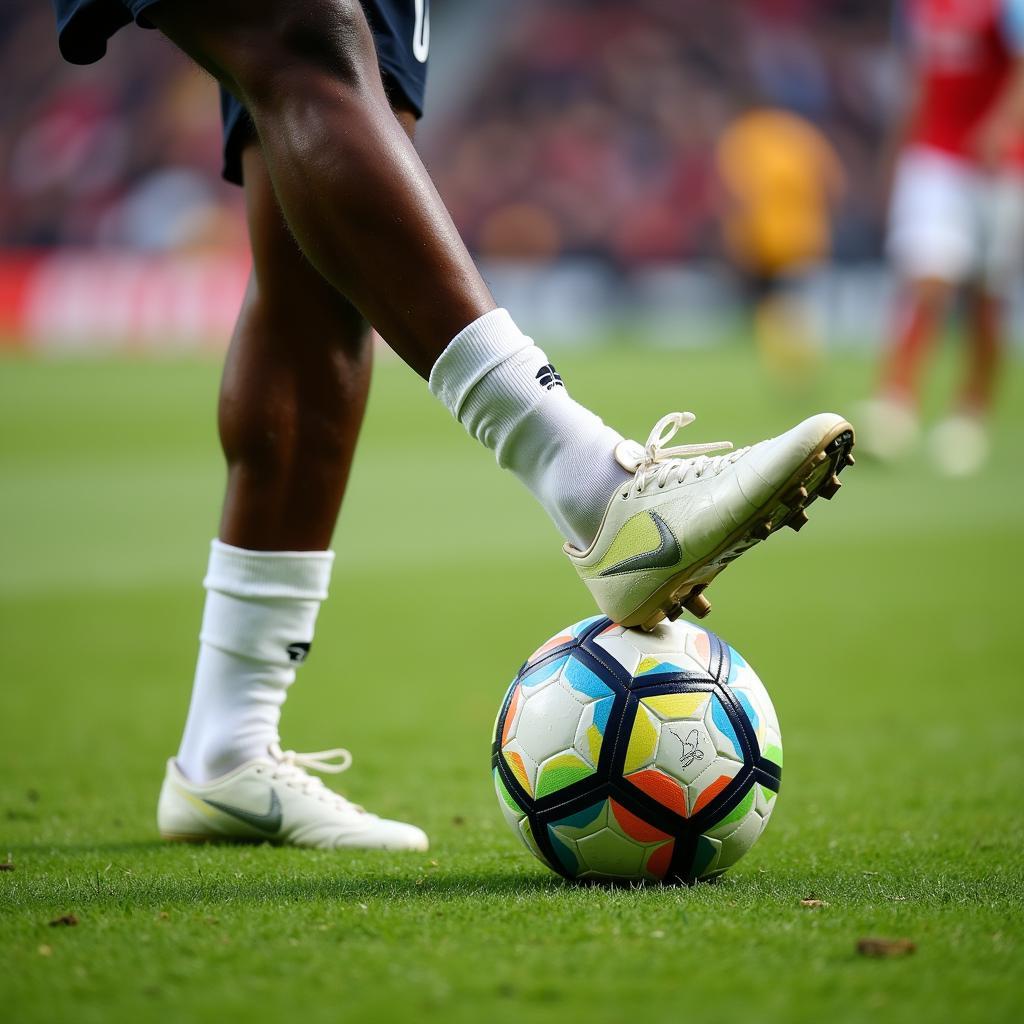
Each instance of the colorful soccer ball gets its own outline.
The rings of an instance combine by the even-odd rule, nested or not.
[[[721,874],[751,848],[771,816],[781,779],[782,753],[779,725],[770,698],[755,672],[733,648],[705,629],[684,620],[662,624],[649,633],[622,627],[601,616],[575,623],[540,647],[520,670],[504,698],[495,726],[491,763],[501,811],[529,851],[549,867],[567,878],[619,882],[691,882]]]

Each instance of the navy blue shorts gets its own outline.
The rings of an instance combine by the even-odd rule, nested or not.
[[[429,0],[360,0],[372,31],[384,85],[392,104],[409,110],[419,117],[423,110],[429,42]],[[157,2],[174,2],[170,0],[52,0],[56,11],[59,49],[64,58],[71,63],[86,64],[96,62],[106,54],[107,41],[116,31],[134,21],[142,27],[153,28],[145,17],[145,9]],[[224,130],[223,177],[237,184],[242,184],[241,151],[254,135],[251,121],[240,101],[221,89],[221,108]]]

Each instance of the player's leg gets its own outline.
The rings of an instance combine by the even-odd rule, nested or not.
[[[1019,280],[1024,266],[1024,171],[1008,169],[992,178],[979,176],[977,191],[983,224],[984,250],[982,257],[980,279],[972,291],[969,312],[970,355],[967,373],[959,399],[960,409],[983,418],[990,413],[995,397],[1002,354],[1005,347],[1005,312],[1007,295]]]
[[[419,829],[370,815],[327,790],[280,749],[278,726],[282,704],[312,641],[319,606],[328,588],[334,553],[327,551],[347,481],[369,389],[373,344],[364,320],[303,257],[285,225],[255,138],[243,146],[230,132],[226,146],[243,171],[253,271],[225,366],[219,404],[220,435],[229,471],[220,534],[211,551],[201,643],[189,713],[177,758],[169,765],[157,813],[161,833],[170,838],[251,838],[254,834],[304,845],[425,849],[427,839]],[[405,111],[398,116],[410,135],[416,119]]]
[[[978,255],[977,229],[970,174],[958,161],[927,149],[913,148],[904,154],[897,169],[889,216],[889,254],[901,283],[893,334],[883,360],[881,376],[875,398],[863,406],[861,442],[867,452],[880,459],[894,459],[909,452],[918,439],[918,387],[923,367],[944,321],[952,293],[971,274]]]
[[[255,550],[323,551],[329,546],[347,481],[368,395],[373,352],[369,329],[361,315],[303,257],[283,220],[258,146],[250,145],[243,152],[245,191],[254,270],[225,365],[218,407],[219,431],[229,473],[219,535],[224,544]]]
[[[544,355],[494,304],[420,162],[388,110],[365,17],[355,0],[320,0],[297,6],[277,0],[159,0],[146,16],[244,100],[252,114],[278,199],[303,251],[333,285],[350,298],[465,426],[529,487],[571,544],[567,552],[606,614],[631,624],[652,622],[665,613],[674,614],[729,562],[780,524],[802,525],[805,505],[820,493],[833,492],[853,439],[850,425],[834,414],[812,418],[788,434],[734,458],[682,464],[675,456],[697,454],[690,446],[668,451],[664,443],[684,419],[661,422],[646,446],[621,447],[623,438],[566,394]],[[672,485],[671,512],[656,519],[641,506],[656,475],[661,491]],[[651,528],[671,532],[673,542],[656,555],[647,548]],[[620,529],[633,516],[640,528]]]
[[[999,358],[1002,345],[1002,297],[992,293],[983,283],[977,283],[968,288],[966,296],[966,370],[954,409],[933,427],[928,438],[929,453],[936,467],[947,476],[968,476],[978,471],[987,459],[989,448],[987,420],[994,395]]]
[[[1005,298],[983,285],[970,288],[967,298],[967,334],[968,346],[966,371],[958,399],[959,411],[981,418],[987,417],[993,405],[1005,338]]]
[[[930,352],[946,314],[955,286],[951,281],[936,277],[918,277],[905,281],[901,288],[900,307],[895,326],[892,344],[883,367],[880,392],[892,401],[914,409],[918,403],[918,387],[925,360]]]
[[[342,292],[420,375],[427,378],[440,352],[463,328],[496,306],[407,136],[395,120],[383,87],[369,25],[358,0],[316,0],[298,5],[278,0],[162,0],[147,8],[145,16],[240,99],[252,116],[274,188],[288,223],[307,258]]]
[[[178,756],[180,766],[192,781],[206,781],[264,752],[278,737],[278,713],[299,662],[289,651],[303,652],[301,645],[311,643],[320,598],[327,590],[333,557],[328,549],[348,476],[369,388],[373,349],[362,318],[303,258],[284,223],[255,142],[242,150],[246,205],[254,267],[224,368],[218,412],[221,441],[227,464],[227,485],[218,540],[214,545],[208,579],[220,582],[208,599],[203,642],[189,719]],[[234,622],[251,614],[260,616],[262,630],[236,631]],[[255,593],[262,587],[293,590],[293,597]],[[278,656],[270,661],[261,657],[277,638]],[[258,579],[233,579],[239,569]]]
[[[966,369],[953,411],[935,427],[929,440],[932,458],[939,469],[950,476],[967,476],[979,470],[987,459],[990,447],[988,424],[997,388],[1001,357],[1004,346],[1006,293],[1019,278],[1024,260],[1024,181],[1019,173],[1006,172],[992,177],[979,175],[976,182],[976,200],[981,223],[982,250],[978,275],[968,291],[966,314]]]

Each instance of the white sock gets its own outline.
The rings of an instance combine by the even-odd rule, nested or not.
[[[615,460],[613,450],[622,437],[569,395],[545,353],[517,328],[507,310],[495,309],[472,323],[451,341],[432,368],[428,386],[472,435],[495,453],[500,466],[510,469],[534,494],[565,538],[579,548],[587,548],[595,537],[613,490],[631,477]]]
[[[266,552],[241,549],[213,540],[205,584],[207,595],[200,637],[200,648],[189,712],[177,760],[183,773],[194,782],[206,782],[253,758],[266,755],[268,745],[279,741],[278,725],[282,706],[297,669],[308,653],[320,604],[326,598],[334,552]]]

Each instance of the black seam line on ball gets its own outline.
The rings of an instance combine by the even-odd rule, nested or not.
[[[728,649],[723,643],[722,662],[717,679],[717,691],[727,715],[737,732],[742,748],[740,752],[743,756],[745,763],[752,766],[757,763],[761,755],[755,731],[742,705],[728,684],[728,680],[731,668],[731,660],[728,654]]]
[[[655,679],[649,684],[631,689],[630,694],[638,700],[660,695],[680,693],[704,693],[713,694],[718,692],[719,684],[713,679],[704,674],[693,674],[689,676],[678,674],[669,678],[662,675],[660,679]]]
[[[527,813],[532,804],[531,800],[525,790],[517,780],[503,757],[498,755],[494,767],[498,769],[499,775],[507,790],[520,808],[523,814]]]
[[[728,646],[718,635],[710,631],[706,631],[709,639],[710,648],[709,665],[709,673],[717,680],[728,677],[728,668],[723,673],[723,663],[726,662]]]
[[[581,647],[586,640],[597,632],[612,624],[611,620],[606,617],[600,617],[579,635],[554,648],[532,662],[528,659],[522,663],[515,677],[514,683],[520,681],[526,672],[528,667],[531,672],[554,658],[562,656],[576,648]]]
[[[615,760],[608,768],[544,798],[529,801],[530,810],[546,825],[584,810],[601,800],[611,797],[658,829],[676,839],[690,832],[698,834],[713,826],[743,799],[754,780],[754,767],[743,764],[721,793],[697,814],[687,818],[678,815],[634,786],[622,773],[624,757]],[[631,693],[624,709],[612,714],[621,714],[620,726],[631,726],[640,702]],[[503,764],[502,777],[510,774]],[[622,728],[621,733],[629,732],[629,728]]]
[[[589,776],[546,796],[529,798],[529,806],[538,813],[559,808],[597,790],[603,783],[598,780],[608,778],[614,764],[614,743],[608,745],[608,738],[617,732],[629,691],[609,665],[582,647],[572,652],[572,657],[594,673],[611,691],[613,703],[602,744],[602,748],[595,771]],[[516,782],[519,793],[526,793]],[[499,761],[505,762],[500,756]]]
[[[500,745],[500,736],[504,726],[504,722],[514,694],[520,681],[520,677],[518,674],[515,678],[509,685],[506,691],[496,723],[494,742]]]
[[[714,678],[707,673],[702,671],[675,670],[673,671],[647,674],[641,677],[633,677],[633,682],[629,689],[633,692],[647,696],[647,690],[662,686],[681,683],[706,684],[710,687],[715,684]]]
[[[520,681],[527,672],[527,668],[531,672],[544,665],[552,659],[563,656],[577,648],[582,648],[588,639],[598,632],[613,624],[607,617],[601,617],[579,634],[562,644],[546,652],[534,661],[524,661],[516,675],[515,681]]]
[[[725,682],[705,676],[703,680],[679,680],[686,684],[681,688],[678,681],[675,685],[667,681],[640,691],[632,691],[631,696],[637,698],[636,705],[630,708],[629,725],[630,732],[639,704],[640,698],[668,693],[689,692],[705,692],[710,694],[712,701],[716,695],[723,699],[722,706],[739,739],[743,761],[738,772],[722,791],[697,813],[686,819],[665,810],[677,822],[674,831],[680,832],[685,828],[699,832],[708,827],[707,822],[726,814],[741,801],[752,779],[755,765],[752,754],[757,748],[756,739],[745,712]],[[717,658],[719,671],[727,673],[729,668],[728,657],[723,645],[713,634],[709,634],[722,647]],[[636,789],[624,776],[625,753],[622,760],[613,765],[612,779],[618,780],[620,776],[632,789]]]
[[[594,653],[589,647],[581,647],[577,653],[582,664],[593,672],[614,693],[614,700],[603,738],[597,768],[597,774],[606,778],[612,777],[616,761],[622,726],[623,717],[628,709],[629,692],[628,681],[625,671],[616,661],[612,666],[603,658]]]
[[[604,757],[603,749],[598,770],[589,776],[544,797],[537,798],[530,795],[515,776],[499,749],[492,759],[492,766],[497,767],[503,781],[524,813],[562,817],[583,809],[597,801],[608,788],[607,771],[602,772],[601,767]],[[616,715],[622,710],[614,706],[608,722],[610,727]],[[615,700],[617,705],[626,699],[626,694],[617,694]],[[574,808],[567,811],[563,809],[570,805]]]
[[[693,830],[689,820],[674,813],[655,799],[637,788],[625,778],[617,778],[610,784],[617,801],[652,825],[673,838],[677,838],[688,832]]]
[[[512,792],[519,797],[534,803],[508,769],[501,755],[501,737],[515,688],[527,674],[531,674],[550,661],[581,652],[584,641],[614,623],[606,617],[600,617],[577,637],[547,652],[535,661],[525,661],[508,687],[497,720],[492,745],[492,767],[502,766],[502,776],[513,783]],[[627,689],[621,683],[613,669],[588,651],[596,664],[606,671],[595,673],[607,684],[606,674],[612,676],[613,693],[617,695],[618,689],[614,684],[618,682],[622,690]],[[610,725],[616,710],[614,706],[609,719]],[[589,659],[581,658],[585,666]],[[593,665],[586,666],[593,669]]]
[[[534,813],[528,815],[534,841],[552,870],[566,879],[573,880],[575,876],[564,866],[557,855],[546,825]]]
[[[692,884],[695,880],[693,876],[693,868],[700,835],[695,831],[687,829],[676,841],[665,878],[669,880],[677,879],[687,884]]]
[[[696,814],[689,819],[697,831],[702,833],[716,825],[741,802],[753,784],[754,778],[754,769],[750,766],[744,766],[722,791]]]
[[[568,656],[579,641],[575,639],[571,642],[549,652],[542,658],[533,663],[525,662],[508,689],[495,725],[495,732],[492,742],[491,766],[498,768],[507,787],[521,806],[532,807],[535,802],[511,771],[501,752],[501,740],[509,708],[517,686],[521,683],[525,669],[529,666],[530,673],[556,657]]]
[[[563,866],[555,851],[554,845],[548,830],[550,825],[554,823],[560,818],[586,809],[602,801],[605,797],[595,795],[606,787],[602,785],[595,788],[595,794],[591,799],[586,796],[579,798],[579,806],[566,814],[558,815],[553,817],[542,810],[534,809],[528,813],[534,840],[556,872],[566,878],[571,879],[575,877]]]
[[[532,802],[525,798],[523,791],[502,758],[499,757],[497,766],[500,777],[515,801],[524,817],[528,820],[535,845],[539,849],[546,864],[551,870],[565,878],[572,879],[573,877],[561,863],[548,836],[546,825],[531,806]]]
[[[578,645],[577,640],[570,642],[547,652],[535,661],[524,662],[516,676],[514,682],[519,683],[527,676],[532,675],[538,670],[546,666],[552,661],[568,657]]]
[[[716,692],[712,681],[706,679],[699,682],[684,681],[688,683],[684,690],[667,682],[641,692],[634,691],[630,692],[630,701],[624,712],[621,731],[622,741],[615,753],[622,752],[612,764],[609,775],[617,786],[621,781],[624,791],[644,807],[658,808],[659,818],[667,823],[671,823],[667,830],[675,834],[690,828],[690,819],[676,814],[633,784],[625,775],[625,760],[628,753],[628,738],[632,731],[640,706],[642,697],[655,696],[668,693],[701,692],[712,694]]]
[[[762,759],[755,767],[754,772],[756,780],[766,788],[777,793],[781,790],[781,769],[773,763]]]
[[[598,781],[592,778],[590,790],[579,792],[572,797],[559,803],[533,809],[533,813],[546,825],[554,824],[563,819],[578,813],[606,800],[612,794],[611,787],[606,781]]]
[[[643,688],[650,681],[652,685],[656,685],[660,677],[686,681],[697,680],[713,681],[714,677],[707,672],[678,669],[663,673],[653,673],[649,676],[637,677],[631,674],[603,648],[597,643],[598,635],[609,625],[615,624],[606,619],[601,629],[593,629],[583,635],[580,649],[586,652],[618,679],[626,689],[633,690]]]
[[[584,661],[600,666],[604,674],[610,677],[624,690],[629,690],[632,677],[623,666],[596,642],[596,633],[590,632],[583,640],[579,649],[582,654],[587,655]]]
[[[579,795],[573,800],[558,806],[535,811],[530,814],[532,827],[536,838],[538,827],[543,829],[545,838],[549,838],[548,829],[556,825],[563,819],[608,801],[613,800],[629,812],[640,817],[653,827],[657,828],[670,840],[678,844],[681,839],[685,841],[692,830],[688,828],[681,829],[674,827],[672,822],[664,820],[672,815],[662,809],[656,815],[647,815],[647,808],[634,798],[633,794],[616,784],[607,782],[595,785],[591,792]]]
[[[586,629],[582,632],[578,638],[582,642],[588,641],[607,628],[615,624],[608,616],[601,616]]]
[[[781,781],[782,773],[782,767],[777,763],[765,757],[760,757],[755,767],[759,770],[778,781]]]

